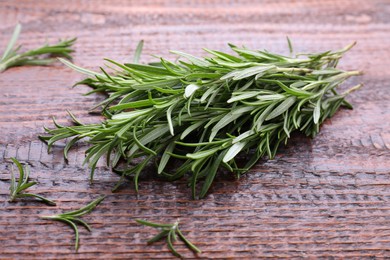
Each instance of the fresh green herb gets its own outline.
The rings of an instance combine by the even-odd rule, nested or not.
[[[74,51],[71,48],[77,38],[74,38],[69,40],[65,40],[53,45],[45,45],[39,48],[20,53],[19,52],[22,46],[14,47],[21,31],[21,26],[19,23],[15,28],[12,36],[0,60],[0,72],[4,71],[9,68],[17,66],[30,65],[44,66],[52,63],[57,60],[51,57],[64,57],[68,59],[72,58],[70,54]],[[42,55],[46,55],[50,57],[42,57]]]
[[[143,220],[135,220],[140,224],[147,226],[153,227],[158,229],[162,231],[152,238],[146,243],[150,244],[156,242],[164,238],[166,238],[167,244],[169,249],[172,253],[174,255],[178,257],[182,257],[176,250],[173,245],[173,241],[177,241],[177,235],[183,241],[188,248],[196,253],[201,253],[201,250],[198,248],[187,239],[185,237],[182,233],[179,228],[179,221],[174,222],[176,223],[170,224],[163,224],[150,222]]]
[[[199,58],[177,51],[172,52],[188,61],[171,62],[163,58],[158,62],[147,65],[135,63],[121,64],[112,60],[105,60],[117,67],[116,72],[110,76],[103,68],[100,73],[84,69],[65,60],[61,62],[90,77],[77,84],[86,84],[95,89],[89,93],[104,92],[109,96],[95,107],[102,107],[102,113],[106,119],[100,124],[83,124],[70,114],[75,126],[63,126],[56,123],[54,129],[45,129],[48,135],[39,138],[48,143],[48,150],[57,141],[70,138],[64,149],[65,159],[70,148],[81,139],[86,138],[91,147],[86,151],[85,163],[90,163],[92,180],[98,160],[105,155],[108,166],[124,176],[133,178],[137,191],[139,178],[146,167],[154,164],[159,175],[174,181],[186,175],[189,179],[193,197],[204,197],[211,186],[218,171],[224,168],[238,177],[249,170],[262,157],[274,158],[280,144],[286,143],[292,131],[299,131],[314,137],[319,131],[319,126],[342,106],[353,108],[344,98],[352,91],[359,88],[360,84],[340,94],[336,90],[343,82],[352,76],[360,75],[360,71],[345,71],[336,68],[337,63],[348,50],[353,47],[354,43],[340,50],[315,53],[286,56],[266,51],[252,50],[229,45],[236,55],[205,49],[213,57]],[[137,62],[142,47],[141,43],[134,60]],[[292,42],[288,40],[290,52],[293,53]],[[204,181],[199,191],[198,185],[200,181]]]
[[[63,213],[61,214],[49,216],[41,216],[42,219],[47,219],[59,221],[63,222],[67,224],[72,227],[75,233],[75,250],[77,251],[79,247],[79,233],[78,228],[76,224],[78,223],[85,227],[87,230],[91,232],[91,229],[89,225],[83,220],[78,217],[80,217],[92,211],[100,202],[104,200],[104,196],[93,201],[87,205],[77,210],[72,211]]]
[[[26,164],[24,168],[23,168],[22,164],[15,158],[11,158],[11,159],[17,167],[19,171],[19,178],[17,182],[14,174],[13,167],[11,170],[11,180],[10,193],[10,197],[9,201],[14,203],[17,198],[34,197],[49,205],[53,205],[52,206],[56,205],[56,203],[39,195],[30,193],[23,193],[25,190],[37,184],[37,182],[29,182],[28,180],[30,171],[28,166]]]

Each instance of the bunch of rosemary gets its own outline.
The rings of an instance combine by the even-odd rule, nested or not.
[[[106,119],[100,124],[82,124],[71,114],[75,126],[63,126],[55,123],[56,129],[45,129],[48,135],[40,138],[48,143],[49,149],[56,141],[71,138],[63,150],[66,158],[69,149],[80,139],[86,138],[91,147],[86,151],[85,162],[89,162],[91,169],[91,181],[99,158],[106,156],[107,165],[115,169],[119,168],[119,162],[124,161],[128,165],[121,171],[124,176],[133,176],[137,190],[139,177],[148,164],[156,164],[157,173],[172,181],[188,174],[193,197],[204,197],[209,189],[219,169],[223,168],[239,176],[247,171],[262,157],[267,156],[273,158],[280,144],[286,143],[292,131],[298,130],[309,136],[314,136],[318,133],[320,124],[335,113],[341,105],[351,108],[350,104],[344,99],[351,91],[357,89],[360,84],[340,94],[336,90],[338,86],[351,76],[359,75],[360,71],[345,71],[336,68],[338,61],[354,44],[337,51],[294,55],[289,41],[291,56],[286,56],[266,51],[252,50],[229,45],[236,55],[205,49],[212,57],[200,58],[182,52],[172,51],[187,61],[172,62],[160,57],[159,62],[143,65],[138,63],[143,43],[138,46],[133,63],[121,64],[110,59],[105,60],[116,66],[115,73],[110,75],[102,68],[100,73],[81,68],[67,61],[61,60],[70,67],[90,77],[77,84],[86,84],[95,89],[89,93],[104,92],[109,97],[95,107],[102,107],[102,113]],[[140,162],[132,167],[131,162],[141,157]],[[203,183],[198,193],[197,183],[203,179]],[[246,160],[239,160],[240,154],[246,155]]]

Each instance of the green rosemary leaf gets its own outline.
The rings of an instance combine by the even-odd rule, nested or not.
[[[68,158],[68,152],[71,147],[73,147],[74,144],[82,138],[79,137],[75,137],[70,141],[68,142],[64,148],[64,153],[63,151],[64,158],[67,162]]]
[[[171,229],[168,233],[167,239],[167,243],[168,247],[174,256],[175,255],[177,257],[181,258],[182,256],[177,252],[172,243],[172,240],[175,240],[173,239],[172,238],[174,234],[174,231],[172,230]]]
[[[159,139],[169,131],[169,127],[164,125],[162,126],[160,126],[152,130],[139,139],[139,143],[144,146]],[[133,145],[127,154],[132,155],[139,149],[138,145]]]
[[[158,241],[168,236],[168,235],[170,231],[168,230],[164,230],[162,231],[152,238],[147,241],[148,244],[150,244]]]
[[[200,193],[199,197],[202,198],[205,196],[212,184],[217,172],[219,166],[222,160],[225,156],[227,152],[226,149],[225,151],[219,154],[209,169],[209,171],[207,175],[201,190]]]
[[[17,198],[32,197],[36,198],[41,201],[51,206],[55,206],[57,204],[56,203],[39,195],[30,193],[23,193],[25,190],[37,184],[37,182],[30,182],[28,181],[29,177],[29,173],[30,171],[28,166],[27,165],[23,168],[22,164],[15,158],[10,158],[17,167],[19,171],[19,179],[17,183],[16,184],[16,179],[12,168],[11,171],[11,178],[10,193],[10,197],[9,201],[14,202]]]
[[[251,106],[245,106],[247,107],[242,107],[236,108],[230,112],[225,115],[225,116],[221,118],[219,122],[212,128],[209,139],[209,142],[213,142],[212,141],[219,131],[224,128],[229,124],[236,120],[237,118],[241,117],[246,113],[251,111],[255,108]]]
[[[243,140],[255,134],[255,132],[252,128],[251,130],[249,130],[243,133],[236,137],[234,137],[233,141],[232,139],[232,144],[234,144]]]
[[[290,54],[290,56],[292,56],[294,52],[293,50],[293,46],[291,41],[289,37],[285,37],[287,38],[288,46]]]
[[[202,79],[215,79],[220,77],[220,74],[214,73],[191,73],[193,74],[186,75],[185,79],[189,81],[193,80]]]
[[[168,108],[166,113],[167,115],[167,120],[169,127],[170,132],[172,136],[176,135],[174,133],[174,124],[172,120],[172,112],[176,106],[176,104],[174,104],[172,105]]]
[[[258,67],[253,67],[242,70],[240,73],[236,74],[233,78],[233,80],[238,80],[250,77],[251,76],[256,75],[256,78],[261,77],[258,75],[264,75],[264,72],[276,68],[275,66],[256,66]]]
[[[142,225],[143,225],[156,228],[161,230],[162,228],[162,231],[155,236],[153,238],[149,239],[147,243],[150,244],[158,241],[164,238],[166,238],[167,245],[172,254],[177,257],[181,258],[182,256],[178,253],[173,244],[173,242],[177,240],[177,236],[180,238],[189,249],[196,253],[201,253],[201,250],[198,248],[185,237],[182,233],[179,228],[179,221],[174,222],[176,223],[170,224],[163,224],[151,222],[144,220],[137,219],[136,222]]]
[[[41,201],[47,204],[48,205],[52,206],[56,206],[56,203],[51,200],[48,199],[42,196],[35,194],[27,193],[23,193],[18,195],[17,194],[17,198],[30,197],[32,197],[36,198]],[[36,184],[35,182],[34,184]]]
[[[133,89],[146,90],[153,90],[153,89],[158,87],[163,89],[176,86],[180,81],[177,79],[162,79],[162,80],[145,83],[136,84],[132,86]]]
[[[197,253],[201,253],[201,250],[198,248],[187,239],[185,237],[182,233],[180,229],[179,228],[178,226],[177,228],[177,233],[182,240],[190,249]]]
[[[182,133],[180,137],[181,140],[185,139],[185,137],[189,135],[192,132],[199,128],[206,123],[206,120],[204,120],[194,123],[186,128]]]
[[[31,59],[25,58],[21,58],[17,60],[16,60],[12,63],[12,67],[29,65],[32,66],[46,66],[51,64],[57,60],[55,59],[49,58]]]
[[[67,224],[74,230],[75,234],[75,251],[77,252],[79,248],[79,233],[78,229],[76,225],[73,221],[66,218],[61,217],[49,216],[44,216],[40,218],[47,219],[49,219],[59,221]]]
[[[10,56],[11,56],[12,51],[13,50],[16,42],[19,37],[21,30],[21,25],[19,24],[18,23],[15,27],[13,34],[2,56],[1,61],[5,60]]]
[[[190,98],[200,87],[194,84],[189,84],[191,85],[186,86],[185,90],[184,95],[186,98]]]
[[[140,224],[147,226],[158,228],[170,228],[174,225],[172,224],[162,224],[148,221],[139,219],[137,219],[136,222],[138,222]]]
[[[83,225],[88,231],[92,231],[90,227],[86,222],[79,218],[77,217],[80,217],[92,211],[99,204],[103,201],[105,197],[103,196],[91,202],[87,205],[77,210],[62,213],[57,215],[47,216],[41,216],[42,219],[45,219],[58,221],[63,222],[71,226],[75,233],[75,250],[77,253],[79,246],[79,232],[76,223]]]
[[[95,148],[90,151],[92,152],[88,154],[84,161],[84,163],[90,162],[88,164],[91,169],[90,178],[90,182],[93,183],[94,173],[98,160],[105,154],[106,154],[109,149],[110,145],[110,143],[106,143],[106,144],[94,147]]]
[[[214,56],[222,59],[229,62],[236,62],[238,63],[242,61],[243,60],[235,56],[225,53],[219,51],[211,50],[204,48],[205,51],[209,53],[214,55]]]
[[[181,76],[184,71],[186,71],[181,67],[174,63],[169,61],[162,58],[160,58],[161,64],[166,70],[170,72],[174,75]]]
[[[171,51],[171,53],[176,54],[185,58],[192,62],[195,65],[202,67],[210,65],[210,63],[204,60],[198,58],[194,56],[183,52],[177,51]]]
[[[19,189],[24,190],[28,188],[37,184],[37,182],[31,182],[27,183],[24,183],[18,187]]]
[[[193,197],[205,197],[219,171],[225,170],[230,171],[237,177],[249,170],[259,159],[266,156],[273,158],[281,144],[286,143],[292,132],[299,131],[309,136],[314,136],[318,133],[320,124],[333,115],[342,105],[351,108],[345,97],[362,85],[356,86],[342,94],[337,94],[337,88],[349,78],[362,74],[358,71],[346,71],[336,68],[337,63],[354,44],[337,51],[293,55],[291,40],[287,39],[291,57],[265,51],[255,50],[229,45],[236,55],[205,49],[212,57],[201,58],[182,52],[172,52],[189,61],[172,62],[159,57],[157,61],[147,65],[139,64],[137,57],[132,64],[123,64],[107,59],[113,67],[114,73],[109,74],[102,68],[103,74],[83,69],[66,61],[67,65],[91,77],[81,82],[93,88],[93,92],[102,92],[108,94],[107,98],[96,106],[103,106],[102,115],[106,118],[99,124],[81,124],[71,115],[72,120],[76,125],[64,127],[55,123],[54,129],[45,129],[47,135],[40,138],[47,143],[49,148],[58,141],[70,138],[64,149],[65,158],[76,141],[85,138],[90,147],[85,153],[93,174],[99,158],[106,156],[107,165],[122,174],[121,183],[125,177],[133,177],[136,191],[140,177],[147,168],[155,166],[157,174],[171,180],[187,177]],[[236,160],[244,154],[248,161]],[[142,161],[134,165],[135,160]]]
[[[267,121],[272,119],[282,114],[286,111],[295,103],[296,99],[295,95],[287,98],[273,110],[272,111],[266,118],[265,120]]]
[[[223,158],[223,162],[227,162],[234,158],[246,145],[248,143],[244,142],[238,142],[234,144],[229,148],[229,149],[226,154]]]
[[[62,58],[58,58],[62,63],[71,68],[81,73],[92,77],[99,76],[104,77],[104,75],[99,73],[94,72],[84,68],[82,68]]]
[[[144,42],[142,39],[138,44],[136,48],[136,50],[134,54],[133,62],[136,64],[140,62],[139,61],[142,51],[144,43]]]
[[[141,163],[135,168],[136,170],[134,174],[134,184],[136,192],[138,192],[138,190],[139,184],[138,186],[139,181],[139,177],[141,173],[141,172],[145,167],[150,160],[152,157],[153,159],[154,154],[150,155],[145,159],[144,159],[142,163]]]
[[[164,68],[148,65],[134,64],[128,63],[123,64],[127,67],[128,67],[137,71],[142,71],[143,73],[147,73],[153,75],[165,75],[170,76],[174,75],[174,74]]]
[[[135,119],[143,115],[147,114],[153,110],[153,108],[147,108],[149,109],[140,110],[136,110],[129,112],[125,112],[112,116],[110,123],[112,124],[121,123],[123,122],[119,121],[120,120],[124,120],[129,121],[133,119]],[[117,120],[117,122],[115,121],[113,120]]]
[[[74,218],[73,221],[78,223],[85,227],[90,233],[92,230],[90,226],[83,220],[78,218]]]
[[[204,146],[215,145],[223,145],[228,142],[230,141],[228,140],[223,139],[221,140],[211,142],[207,142],[193,143],[189,143],[177,141],[175,141],[175,143],[183,146],[194,147],[200,148],[200,146]]]
[[[186,155],[187,158],[193,159],[195,160],[207,157],[214,155],[214,154],[222,148],[219,147],[217,147],[212,149],[200,151],[195,153],[189,154]]]
[[[173,142],[171,142],[166,148],[164,151],[163,155],[161,157],[160,164],[159,162],[158,171],[157,169],[158,174],[161,174],[165,168],[168,163],[169,160],[171,156],[170,153],[172,153],[174,149],[176,144]]]
[[[320,118],[321,112],[321,99],[318,99],[318,100],[314,109],[313,114],[313,120],[315,124],[318,124]]]
[[[282,94],[272,94],[270,95],[260,95],[256,96],[257,99],[263,101],[280,100],[285,98],[286,96]],[[256,103],[251,103],[254,104]],[[257,103],[260,104],[262,103]]]
[[[252,92],[235,93],[233,93],[233,97],[228,100],[227,99],[227,103],[231,103],[242,100],[248,99],[259,95],[258,91],[254,91]]]
[[[156,152],[148,148],[139,141],[136,134],[135,129],[134,127],[133,129],[133,138],[136,145],[145,152],[152,155],[157,155]]]

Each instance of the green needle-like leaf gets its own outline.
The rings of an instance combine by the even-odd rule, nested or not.
[[[1,60],[5,60],[10,54],[11,53],[13,48],[14,48],[16,42],[19,37],[21,30],[21,25],[19,24],[17,24],[15,28],[12,36],[2,56]]]
[[[36,194],[28,193],[24,193],[25,190],[37,184],[37,182],[30,182],[28,181],[29,177],[29,173],[30,171],[28,166],[27,165],[23,168],[22,164],[15,158],[10,158],[17,167],[19,171],[19,179],[17,183],[16,180],[14,173],[12,168],[11,171],[11,178],[10,193],[10,197],[9,201],[11,202],[15,202],[17,198],[33,197],[51,206],[55,206],[57,204],[56,203],[42,196]]]
[[[177,257],[182,257],[177,251],[172,243],[177,240],[177,236],[182,240],[189,249],[196,253],[201,253],[201,250],[198,248],[187,239],[185,237],[182,233],[179,228],[179,221],[174,222],[176,223],[170,224],[163,224],[151,222],[144,220],[137,219],[136,222],[137,222],[142,225],[153,227],[158,229],[162,231],[148,241],[148,244],[150,244],[158,241],[164,238],[166,238],[167,245],[172,254]]]
[[[136,48],[136,49],[133,60],[134,63],[139,63],[139,61],[142,51],[144,42],[142,39],[138,44]]]
[[[63,222],[71,226],[75,233],[75,250],[77,253],[79,246],[79,233],[78,228],[76,224],[78,223],[85,227],[88,231],[92,231],[90,227],[86,222],[79,218],[77,217],[80,217],[92,211],[99,203],[103,201],[105,197],[103,196],[93,201],[87,205],[77,210],[62,213],[57,215],[47,216],[41,216],[42,219],[48,219]]]

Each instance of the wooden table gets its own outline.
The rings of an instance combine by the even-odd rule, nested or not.
[[[53,43],[59,38],[78,36],[74,62],[86,68],[97,69],[105,56],[122,62],[129,61],[139,39],[145,39],[143,62],[153,61],[150,53],[174,58],[167,50],[180,50],[199,55],[204,54],[202,47],[226,51],[228,42],[250,47],[287,53],[286,34],[292,39],[298,51],[316,51],[340,48],[357,39],[358,44],[340,63],[341,68],[363,70],[365,74],[348,82],[346,87],[364,81],[365,87],[348,97],[355,110],[342,110],[324,124],[319,135],[313,139],[296,134],[274,160],[262,161],[249,173],[237,181],[220,177],[205,200],[192,201],[184,180],[172,183],[150,179],[141,181],[139,194],[135,192],[131,183],[115,195],[109,191],[119,178],[101,164],[98,168],[94,184],[88,182],[89,169],[82,165],[85,148],[81,145],[71,152],[68,165],[64,162],[60,146],[48,155],[45,145],[36,138],[43,132],[42,126],[52,126],[51,118],[55,116],[60,123],[70,123],[65,110],[69,109],[83,122],[98,122],[101,118],[87,114],[87,110],[103,98],[99,95],[81,96],[89,90],[83,86],[72,89],[71,85],[84,77],[58,63],[49,67],[26,67],[14,68],[0,74],[0,258],[41,259],[56,258],[104,259],[121,258],[170,258],[171,255],[163,242],[148,246],[145,241],[154,234],[155,230],[134,223],[135,218],[169,222],[180,218],[183,232],[204,251],[199,258],[324,257],[351,257],[390,256],[390,42],[390,2],[386,0],[260,1],[191,1],[127,1],[123,0],[75,1],[0,0],[0,46],[4,48],[16,23],[20,21],[24,27],[19,41],[25,48],[36,47],[46,40]],[[15,157],[31,166],[31,179],[40,183],[30,190],[55,200],[57,208],[26,199],[13,204],[7,201],[10,181],[10,157]],[[84,218],[94,227],[91,233],[81,229],[79,254],[73,252],[74,235],[70,228],[61,223],[42,220],[37,217],[80,207],[100,195],[107,195],[105,201]],[[188,258],[196,257],[181,244],[177,243],[178,251]]]

